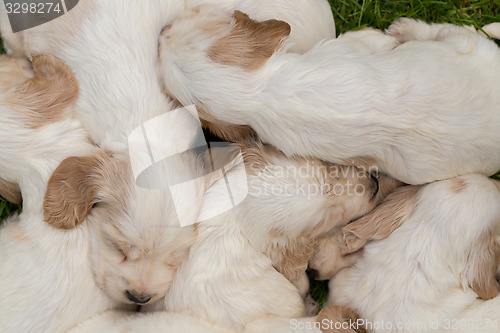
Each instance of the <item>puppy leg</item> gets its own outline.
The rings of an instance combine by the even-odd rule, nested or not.
[[[392,36],[402,43],[414,40],[429,40],[444,41],[450,36],[459,36],[466,39],[470,37],[471,33],[476,33],[476,29],[471,26],[459,26],[451,24],[429,24],[424,21],[406,18],[399,18],[386,30],[386,34]]]

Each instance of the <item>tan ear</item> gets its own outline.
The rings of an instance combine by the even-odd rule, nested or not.
[[[71,157],[64,160],[54,172],[49,180],[43,203],[44,215],[45,222],[59,229],[73,229],[85,219],[96,202],[96,193],[97,187],[92,178],[92,174],[98,167],[101,161],[98,155],[93,156],[81,157]]]
[[[277,50],[281,47],[283,41],[291,32],[291,28],[288,23],[274,19],[260,22],[250,19],[248,15],[239,11],[234,11],[234,23],[230,32],[226,35],[215,42],[208,52],[208,57],[215,62],[250,70],[254,70],[262,66],[272,55]]]
[[[486,300],[494,298],[498,295],[500,288],[499,284],[495,276],[500,263],[500,247],[492,232],[488,232],[476,242],[472,245],[468,254],[465,269],[461,272],[461,276],[479,297]]]
[[[34,127],[40,127],[57,121],[63,118],[65,110],[76,101],[78,94],[78,85],[75,77],[70,68],[60,60],[53,56],[46,54],[33,55],[32,63],[34,76],[19,86],[14,93],[12,102],[21,106],[27,117],[29,126]]]
[[[4,197],[6,200],[12,203],[16,204],[20,204],[22,201],[22,197],[20,189],[17,184],[12,183],[0,178],[0,196]]]
[[[322,333],[368,333],[365,327],[358,325],[358,320],[360,319],[360,315],[354,310],[346,306],[336,305],[332,305],[334,306],[329,306],[321,310],[316,319],[316,322],[321,323],[326,319],[329,324],[327,328],[322,328]],[[347,323],[347,325],[335,325],[335,323]],[[343,327],[337,330],[336,326]],[[330,323],[334,323],[331,326]]]
[[[268,253],[267,253],[271,260],[275,269],[287,278],[291,282],[298,280],[306,270],[310,259],[312,255],[315,241],[313,240],[304,238],[296,241],[289,241],[287,245],[285,246],[278,244],[274,244]]]
[[[372,211],[355,221],[347,225],[343,229],[343,241],[340,245],[342,254],[346,254],[355,252],[362,248],[369,240],[380,240],[386,238],[403,223],[411,217],[415,208],[420,188],[419,186],[405,186],[398,189],[386,197],[384,201]]]

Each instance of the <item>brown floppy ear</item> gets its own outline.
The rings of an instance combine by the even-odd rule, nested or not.
[[[329,323],[333,322],[333,325],[329,325],[329,328],[322,328],[322,333],[368,333],[365,327],[358,325],[358,320],[360,319],[360,315],[354,310],[346,306],[336,305],[332,305],[334,306],[329,306],[321,310],[316,319],[316,322],[321,323],[326,319]],[[346,323],[349,325],[338,325],[340,329],[334,328],[336,327],[335,323]]]
[[[465,269],[461,272],[461,276],[479,297],[486,300],[494,298],[498,295],[500,288],[499,284],[495,277],[500,261],[500,247],[492,232],[487,232],[472,245],[468,254]]]
[[[33,55],[32,63],[34,76],[26,81],[17,88],[13,96],[12,102],[23,107],[29,126],[34,127],[40,127],[54,122],[63,118],[65,110],[77,100],[79,88],[76,79],[72,71],[64,62],[53,56],[46,54]]]
[[[310,259],[312,255],[315,241],[311,239],[301,239],[303,240],[289,241],[286,246],[279,244],[274,244],[268,254],[276,270],[286,277],[291,282],[298,280],[306,270]]]
[[[96,195],[97,186],[93,180],[92,175],[101,162],[100,158],[97,156],[77,157],[70,157],[62,161],[49,180],[43,203],[44,215],[45,222],[59,229],[72,229],[82,223],[89,213],[92,207],[97,202]]]
[[[12,203],[16,204],[20,204],[22,201],[22,195],[20,189],[17,184],[12,183],[0,178],[0,196],[4,197],[6,200]]]
[[[387,196],[385,200],[371,212],[351,223],[347,225],[343,228],[343,241],[340,245],[341,249],[341,253],[346,254],[355,252],[360,249],[370,240],[380,240],[386,238],[403,223],[411,217],[415,208],[420,186],[404,186]]]
[[[245,13],[236,10],[234,13],[234,25],[229,33],[215,42],[208,52],[208,57],[215,62],[238,67],[249,70],[254,70],[262,66],[272,55],[277,50],[281,47],[283,41],[291,32],[291,28],[289,24],[283,21],[275,20],[269,20],[261,22],[253,20]]]

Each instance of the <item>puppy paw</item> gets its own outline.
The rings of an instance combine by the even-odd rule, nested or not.
[[[355,252],[363,248],[367,241],[367,240],[360,238],[350,231],[344,230],[342,239],[339,242],[339,253],[342,255],[347,255]]]
[[[336,305],[325,307],[320,313],[319,313],[315,321],[321,323],[321,328],[323,333],[367,333],[366,328],[358,324],[358,320],[360,319],[360,315],[354,310],[346,306]]]

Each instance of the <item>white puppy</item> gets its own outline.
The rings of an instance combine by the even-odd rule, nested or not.
[[[34,74],[27,60],[0,56],[0,112],[2,120],[0,127],[0,176],[20,185],[24,198],[22,214],[10,217],[1,224],[0,231],[0,291],[5,297],[0,302],[1,332],[64,332],[83,319],[106,310],[124,306],[106,295],[95,283],[89,255],[89,238],[92,234],[89,228],[85,227],[69,232],[58,230],[43,222],[42,203],[47,182],[52,172],[63,159],[73,154],[89,154],[97,150],[78,120],[71,117],[71,108],[78,94],[78,87],[70,69],[52,56],[40,55],[33,58]]]
[[[428,25],[418,21],[401,19],[388,29],[391,36],[369,29],[318,44],[306,54],[289,54],[278,51],[291,30],[285,22],[257,22],[240,12],[231,15],[201,6],[197,12],[184,13],[160,38],[161,63],[166,89],[183,104],[196,103],[199,107],[201,116],[239,125],[250,125],[264,141],[277,147],[289,155],[295,154],[313,156],[340,164],[377,165],[381,171],[409,184],[420,184],[468,173],[494,174],[500,167],[500,151],[495,143],[500,142],[500,118],[498,113],[500,82],[500,51],[495,43],[469,29],[447,24]],[[397,47],[398,43],[412,39],[415,31],[424,32],[419,41],[409,41]]]
[[[5,75],[0,82],[0,110],[2,117],[0,146],[4,152],[0,159],[0,177],[20,186],[24,201],[22,215],[9,218],[2,227],[0,284],[7,298],[0,303],[2,328],[7,331],[64,331],[89,316],[130,303],[143,304],[157,300],[166,294],[177,268],[187,256],[189,248],[195,238],[195,226],[179,227],[169,193],[136,188],[128,161],[112,157],[109,153],[95,147],[80,122],[71,117],[73,105],[78,94],[78,86],[70,69],[56,58],[46,55],[33,56],[33,72],[29,72],[29,62],[2,57],[0,67]],[[181,164],[182,170],[179,174],[193,175],[202,168],[194,156],[191,165]],[[80,227],[70,231],[61,231],[49,226],[45,221],[60,228],[70,229],[86,220]],[[146,202],[155,208],[152,212],[140,209]]]
[[[304,317],[304,304],[298,290],[289,282],[299,279],[305,271],[315,237],[322,232],[343,224],[373,209],[383,197],[389,188],[397,187],[397,182],[384,178],[378,181],[366,173],[351,167],[336,167],[315,159],[289,158],[275,149],[257,144],[243,144],[242,150],[248,175],[249,192],[246,199],[230,211],[198,225],[198,237],[191,249],[188,260],[181,266],[161,309],[171,312],[181,312],[238,331],[249,330],[248,325],[259,327],[276,324],[276,320]],[[217,212],[218,206],[214,205],[211,209]]]
[[[362,257],[355,266],[340,271],[330,282],[330,303],[347,305],[355,309],[367,320],[379,328],[365,325],[370,332],[474,332],[499,332],[500,306],[499,285],[495,278],[500,258],[498,238],[500,215],[500,182],[477,175],[466,175],[460,177],[427,185],[413,191],[411,197],[400,196],[399,211],[387,210],[387,206],[381,205],[368,215],[377,214],[381,219],[376,221],[382,225],[403,224],[387,238],[365,245]],[[399,330],[397,325],[414,325]],[[392,329],[387,325],[379,326],[381,322],[390,323]],[[397,221],[403,216],[403,221]]]

